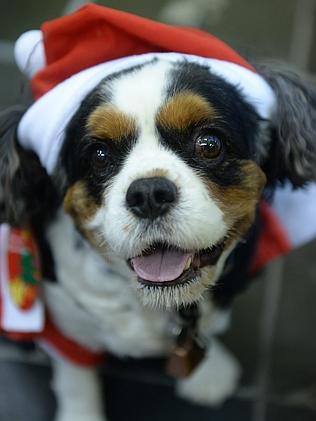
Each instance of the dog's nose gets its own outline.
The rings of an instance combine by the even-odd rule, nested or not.
[[[176,200],[177,196],[177,188],[173,182],[163,177],[152,177],[150,178],[143,178],[133,181],[129,187],[126,196],[126,203],[128,208],[138,217],[148,219],[153,219],[166,213],[167,213]]]

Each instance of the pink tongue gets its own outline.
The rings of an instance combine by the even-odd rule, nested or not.
[[[177,251],[169,250],[164,251],[159,251],[153,254],[146,256],[142,256],[134,258],[131,261],[133,267],[138,276],[143,279],[154,282],[165,282],[174,280],[180,276],[183,272],[188,258],[193,254],[185,254]]]

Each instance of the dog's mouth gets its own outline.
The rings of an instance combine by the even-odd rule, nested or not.
[[[200,269],[206,266],[212,266],[216,264],[221,255],[224,248],[224,240],[209,248],[200,250],[193,252],[188,252],[167,244],[157,243],[144,250],[142,254],[128,260],[129,265],[137,275],[139,282],[148,286],[159,286],[163,287],[172,285],[176,285],[193,280],[199,276]]]

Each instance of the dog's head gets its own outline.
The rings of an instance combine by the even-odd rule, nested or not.
[[[105,78],[83,101],[67,126],[56,169],[49,177],[35,155],[20,147],[14,134],[19,113],[15,112],[11,122],[7,114],[3,116],[1,136],[0,195],[2,220],[19,223],[40,214],[48,205],[46,200],[39,200],[43,191],[49,191],[48,197],[57,196],[83,236],[110,262],[114,257],[130,267],[131,278],[144,302],[168,306],[189,303],[198,299],[209,286],[214,285],[230,252],[245,235],[253,223],[258,202],[265,184],[289,179],[294,186],[300,186],[309,180],[316,179],[315,158],[316,96],[309,86],[300,81],[297,77],[263,67],[258,68],[275,92],[277,100],[271,119],[263,119],[244,97],[241,91],[202,65],[187,62],[173,63],[157,59],[143,65],[131,68]]]

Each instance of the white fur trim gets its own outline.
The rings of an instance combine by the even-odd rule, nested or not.
[[[14,52],[15,60],[21,72],[27,76],[30,79],[39,71],[45,67],[46,61],[43,42],[43,33],[39,30],[31,30],[22,34],[18,39],[15,44]]]
[[[48,173],[53,173],[64,137],[64,130],[70,120],[87,94],[104,78],[118,71],[148,62],[155,58],[171,62],[180,62],[185,60],[201,64],[209,67],[210,71],[222,77],[229,83],[238,87],[248,102],[253,105],[262,118],[269,118],[275,103],[275,97],[271,88],[260,75],[233,63],[220,60],[202,58],[197,56],[174,53],[151,53],[127,57],[97,65],[82,71],[65,80],[35,102],[24,115],[18,127],[18,137],[21,144],[26,148],[35,151],[38,155],[43,166],[47,169]]]
[[[316,237],[316,183],[309,183],[304,189],[293,190],[289,183],[283,187],[279,187],[276,191],[273,202],[273,207],[282,223],[282,224],[286,231],[289,239],[293,247],[298,247],[312,240]]]

